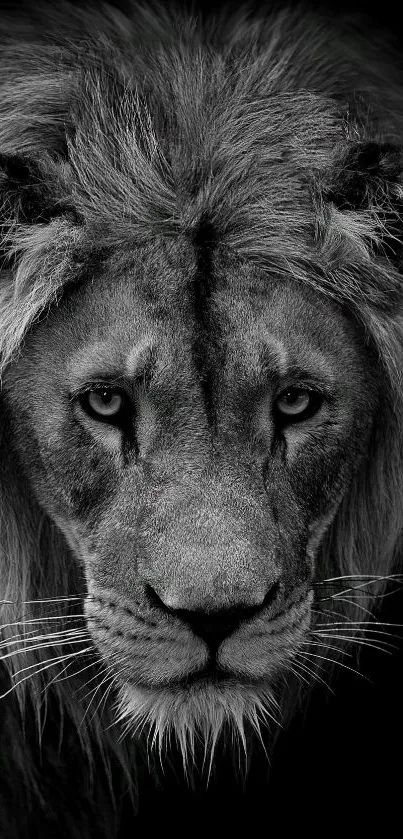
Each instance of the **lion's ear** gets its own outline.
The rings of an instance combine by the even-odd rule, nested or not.
[[[333,169],[324,194],[326,202],[331,203],[336,210],[346,216],[346,223],[350,214],[365,213],[368,221],[368,233],[372,239],[373,250],[387,257],[399,267],[403,267],[403,147],[389,143],[367,142],[357,142],[349,145],[342,154]]]
[[[68,170],[66,165],[56,163],[50,158],[39,161],[16,154],[12,155],[0,154],[0,223],[3,228],[10,225],[46,223],[57,217],[64,215],[74,216],[74,209],[68,195]]]
[[[65,284],[74,280],[77,269],[75,255],[80,237],[77,229],[84,223],[72,202],[71,176],[68,164],[48,157],[37,161],[17,155],[2,155],[0,157],[0,379],[3,370],[19,346],[28,328],[57,295]]]
[[[18,222],[34,222],[41,212],[40,208],[46,201],[40,179],[37,165],[30,161],[18,155],[6,155],[0,154],[0,183],[1,205],[1,220],[4,225],[11,221]]]
[[[333,171],[333,177],[327,193],[327,199],[332,201],[340,210],[351,210],[368,209],[375,200],[384,197],[403,199],[403,148],[389,143],[363,142],[352,144],[343,155]]]

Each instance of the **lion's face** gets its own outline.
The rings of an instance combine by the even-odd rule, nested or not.
[[[41,504],[63,533],[84,571],[87,586],[86,611],[90,631],[103,661],[112,668],[120,689],[123,713],[133,721],[143,715],[161,724],[214,726],[221,713],[240,717],[267,696],[309,629],[316,552],[367,447],[378,391],[358,325],[337,306],[307,288],[252,269],[219,247],[212,257],[209,286],[197,274],[191,247],[186,241],[156,241],[153,246],[128,250],[126,257],[105,262],[93,278],[67,290],[59,305],[30,331],[21,354],[5,375],[5,397],[22,466]]]

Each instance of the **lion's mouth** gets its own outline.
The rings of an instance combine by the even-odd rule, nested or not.
[[[245,688],[253,689],[277,680],[279,674],[288,664],[292,650],[299,644],[309,626],[312,592],[299,592],[290,603],[269,622],[265,621],[264,616],[249,626],[242,627],[217,648],[210,648],[190,632],[185,625],[179,624],[174,640],[172,636],[172,624],[168,623],[154,636],[155,630],[151,622],[142,621],[133,613],[128,614],[118,603],[112,611],[110,601],[93,597],[88,601],[88,620],[94,640],[102,658],[115,673],[117,683],[132,690],[165,691],[185,694],[205,690],[230,691]]]
[[[187,689],[206,686],[219,687],[242,685],[256,685],[261,683],[261,678],[244,677],[238,673],[225,670],[215,663],[211,662],[196,672],[192,672],[178,679],[168,680],[162,685],[158,687],[183,690],[186,691]]]
[[[115,665],[117,672],[118,700],[116,721],[130,731],[147,724],[162,748],[173,731],[185,754],[192,747],[196,731],[206,742],[215,743],[224,726],[230,724],[243,742],[246,721],[257,731],[262,721],[269,721],[274,727],[281,723],[278,696],[284,688],[283,673],[289,674],[288,663],[296,646],[302,640],[309,625],[312,592],[306,593],[269,623],[265,622],[264,617],[230,637],[215,651],[210,650],[184,627],[178,626],[178,641],[174,644],[168,634],[151,653],[149,645],[152,634],[147,634],[138,666],[135,657],[130,657],[127,668],[122,667],[122,636],[118,640]],[[110,651],[115,637],[109,630],[104,636]]]

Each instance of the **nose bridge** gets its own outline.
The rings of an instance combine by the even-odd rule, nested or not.
[[[273,556],[273,525],[268,507],[264,502],[263,495],[251,482],[231,468],[215,464],[202,471],[186,472],[181,479],[169,483],[158,494],[158,500],[148,517],[147,536],[142,543],[147,545],[147,557],[142,566],[142,575],[166,606],[173,608],[208,612],[231,608],[256,606],[262,603],[268,590],[279,580],[279,570]]]

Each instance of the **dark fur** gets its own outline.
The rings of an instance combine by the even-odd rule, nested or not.
[[[84,14],[64,4],[8,17],[2,25],[0,71],[0,178],[3,269],[0,280],[0,370],[8,369],[27,331],[59,298],[65,287],[93,270],[98,262],[128,242],[151,242],[156,234],[189,238],[196,244],[201,280],[194,304],[201,309],[210,249],[217,240],[257,266],[301,282],[337,300],[357,317],[383,370],[385,385],[382,433],[375,436],[365,472],[354,485],[322,550],[322,576],[353,573],[392,574],[399,553],[402,523],[400,500],[403,494],[401,372],[403,365],[401,266],[401,240],[403,83],[389,56],[353,31],[305,11],[258,15],[226,13],[203,26],[195,16],[132,4],[130,23],[110,7]],[[80,715],[71,680],[53,687],[42,700],[42,676],[2,702],[1,759],[4,776],[1,839],[27,839],[35,835],[85,839],[118,836],[122,808],[137,800],[137,774],[149,784],[143,747],[128,738],[121,744],[114,728],[105,734],[100,716],[80,728]],[[2,443],[1,568],[5,623],[21,620],[21,602],[81,590],[76,570],[59,536],[36,507],[25,484],[15,476]],[[48,559],[56,555],[64,557],[56,568]],[[74,778],[75,798],[65,796]],[[9,684],[9,672],[3,667],[5,691]]]

